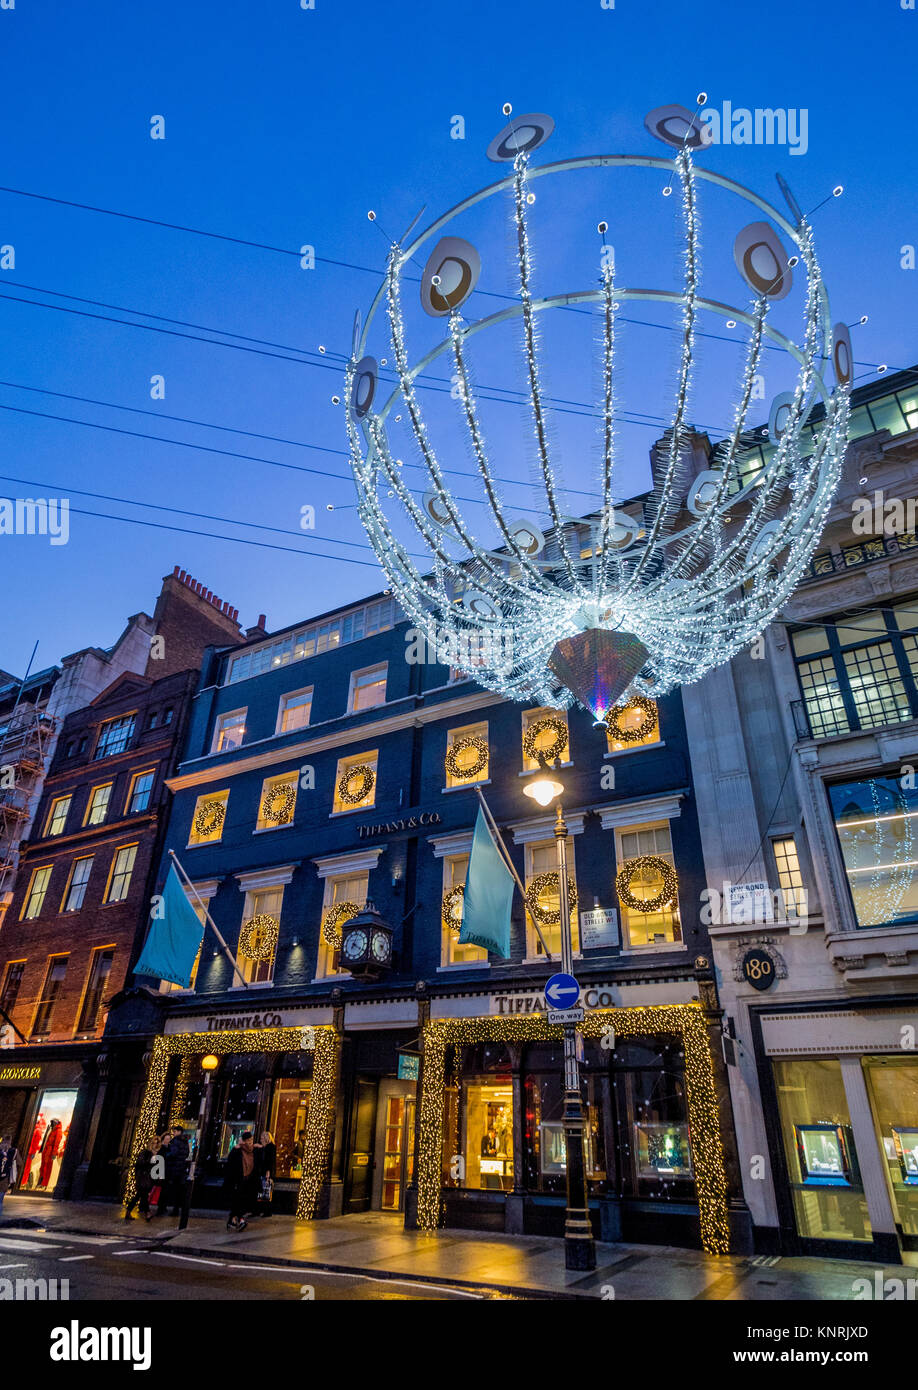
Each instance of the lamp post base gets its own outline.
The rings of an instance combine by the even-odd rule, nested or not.
[[[589,1272],[596,1268],[595,1244],[592,1235],[584,1236],[575,1236],[565,1233],[565,1268],[572,1271]]]

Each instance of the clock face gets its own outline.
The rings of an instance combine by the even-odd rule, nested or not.
[[[388,937],[385,933],[379,932],[374,932],[372,939],[372,953],[375,959],[380,962],[388,961],[390,948],[390,942]]]
[[[364,931],[360,929],[353,931],[346,936],[343,943],[343,953],[349,960],[356,960],[365,953],[368,945],[368,934]]]

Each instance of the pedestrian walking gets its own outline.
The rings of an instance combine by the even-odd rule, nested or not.
[[[168,1133],[168,1142],[164,1152],[165,1174],[164,1205],[167,1211],[171,1205],[173,1216],[179,1216],[184,1197],[184,1190],[187,1179],[190,1156],[190,1148],[188,1140],[181,1126],[174,1125]]]
[[[135,1159],[133,1167],[135,1182],[134,1194],[126,1204],[124,1219],[130,1221],[135,1205],[139,1205],[140,1215],[145,1217],[147,1221],[151,1220],[150,1199],[152,1193],[159,1194],[159,1187],[155,1184],[154,1175],[159,1177],[163,1163],[160,1154],[162,1142],[159,1136],[153,1136],[147,1145],[142,1148]]]
[[[252,1131],[246,1130],[230,1152],[227,1161],[225,1185],[229,1195],[229,1211],[226,1230],[242,1231],[247,1227],[246,1215],[254,1211],[258,1200],[260,1182]]]
[[[19,1152],[9,1137],[2,1137],[0,1141],[0,1211],[2,1211],[3,1202],[7,1192],[16,1182],[19,1176],[20,1156]]]
[[[255,1145],[259,1182],[258,1213],[260,1217],[271,1217],[276,1164],[276,1147],[272,1133],[268,1129],[261,1132],[259,1144]]]

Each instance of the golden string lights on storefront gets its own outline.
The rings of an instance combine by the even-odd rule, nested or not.
[[[724,1254],[729,1250],[726,1177],[715,1081],[705,1015],[700,1006],[692,1004],[588,1010],[580,1027],[584,1039],[600,1039],[610,1026],[618,1037],[678,1036],[684,1049],[686,1093],[699,1207],[702,1244],[707,1253]],[[443,1139],[446,1095],[446,1059],[448,1047],[459,1049],[485,1042],[521,1042],[562,1041],[563,1028],[549,1026],[542,1015],[430,1020],[423,1032],[423,1075],[419,1110],[418,1221],[420,1228],[433,1231],[440,1223]]]
[[[195,1060],[210,1055],[218,1057],[239,1053],[297,1052],[302,1049],[307,1031],[295,1026],[252,1030],[238,1030],[162,1035],[155,1039],[133,1147],[126,1198],[130,1199],[134,1189],[134,1163],[140,1151],[158,1131],[171,1058],[181,1058],[177,1085],[186,1095]],[[298,1194],[296,1211],[297,1219],[311,1219],[316,1215],[322,1187],[328,1178],[335,1111],[340,1049],[339,1035],[332,1026],[322,1025],[308,1030],[309,1041],[314,1045],[312,1083],[306,1132],[303,1171]],[[177,1115],[174,1100],[169,1115]]]

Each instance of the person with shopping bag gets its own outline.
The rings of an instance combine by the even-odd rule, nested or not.
[[[268,1129],[261,1132],[259,1144],[255,1146],[257,1167],[259,1179],[258,1213],[260,1217],[271,1217],[276,1164],[276,1147],[272,1133]]]

